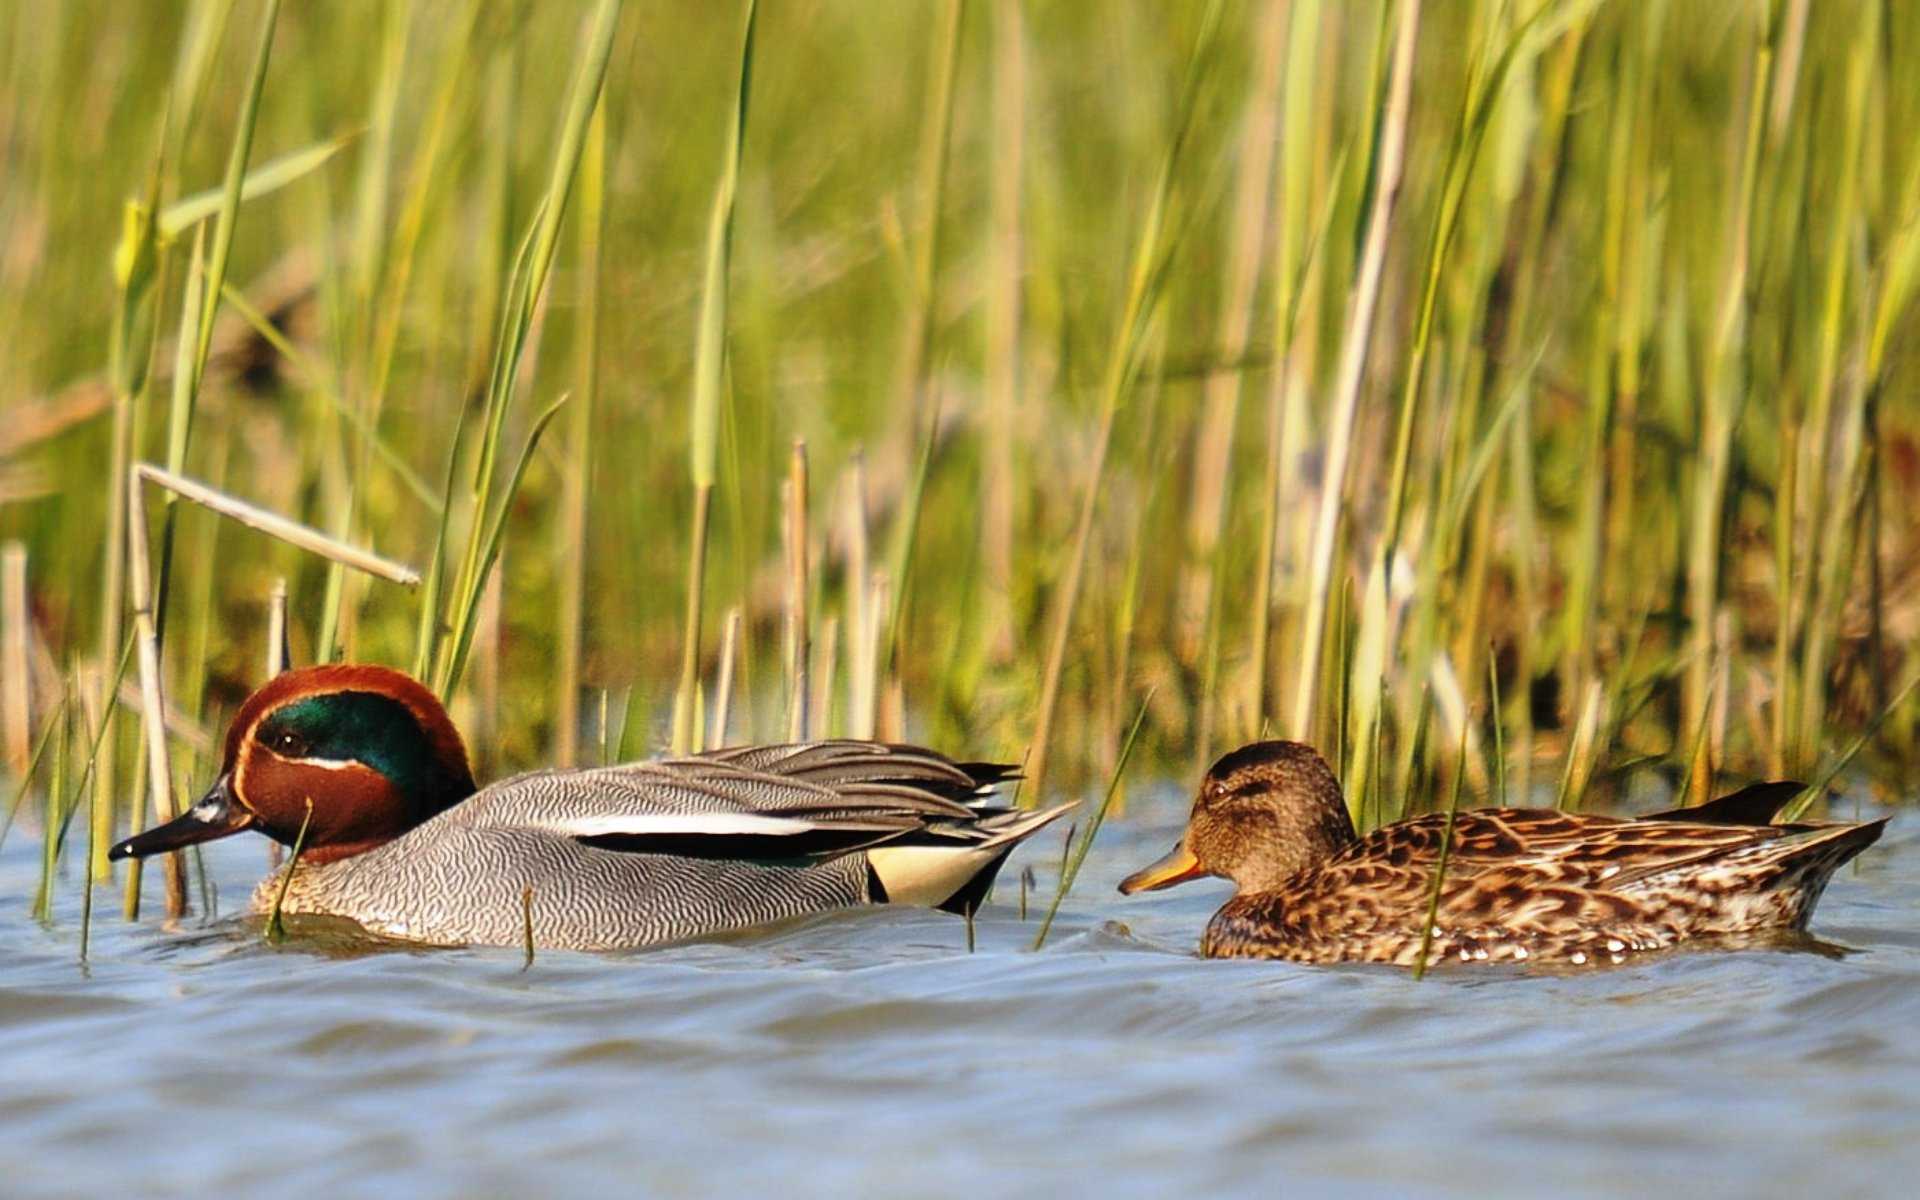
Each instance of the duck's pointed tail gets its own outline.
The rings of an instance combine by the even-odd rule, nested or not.
[[[1754,878],[1760,885],[1760,895],[1773,895],[1780,924],[1790,928],[1804,928],[1833,874],[1880,838],[1888,819],[1862,823],[1794,827],[1794,831],[1755,850]]]
[[[1880,839],[1889,817],[1863,823],[1810,826],[1805,831],[1781,840],[1781,851],[1776,860],[1783,870],[1799,870],[1821,881]]]
[[[915,904],[963,915],[978,910],[1010,852],[1021,842],[1077,806],[1071,803],[1042,810],[1001,810],[985,812],[979,820],[968,825],[966,840],[936,841],[930,838],[879,845],[868,851],[871,898],[876,902]]]

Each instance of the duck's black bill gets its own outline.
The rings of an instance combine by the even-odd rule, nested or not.
[[[223,774],[197,803],[179,817],[117,843],[109,852],[108,859],[143,858],[228,836],[250,827],[253,815],[235,801],[231,791],[229,776]]]
[[[1173,886],[1201,876],[1208,873],[1186,846],[1183,840],[1161,859],[1130,875],[1119,884],[1119,892],[1127,895]]]

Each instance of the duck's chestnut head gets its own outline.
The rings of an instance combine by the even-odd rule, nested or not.
[[[420,683],[399,671],[370,665],[333,665],[286,671],[252,694],[236,714],[227,734],[221,775],[193,807],[176,819],[116,844],[110,858],[144,857],[253,828],[291,846],[307,823],[303,854],[310,861],[330,861],[370,849],[409,830],[474,792],[465,747],[439,701]]]

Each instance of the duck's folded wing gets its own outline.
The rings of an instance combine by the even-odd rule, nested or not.
[[[590,769],[537,772],[491,786],[454,810],[472,823],[529,827],[605,850],[730,860],[817,861],[884,844],[965,845],[986,843],[1000,834],[1003,810],[986,806],[992,785],[1005,777],[1005,768],[958,764],[926,751],[853,741],[764,747]]]
[[[956,761],[922,747],[842,739],[799,743],[737,747],[666,760],[657,764],[677,773],[696,776],[717,773],[751,774],[816,785],[831,790],[900,790],[929,795],[976,807],[992,794],[997,785],[1018,777],[1018,769],[1010,764]]]
[[[1538,809],[1484,809],[1458,813],[1447,858],[1447,878],[1456,881],[1495,871],[1503,878],[1528,876],[1532,886],[1621,887],[1649,877],[1770,842],[1794,830],[1784,827],[1681,822],[1677,820],[1630,820]],[[1442,814],[1430,814],[1378,830],[1363,845],[1370,851],[1359,860],[1430,871],[1439,853],[1447,818]]]

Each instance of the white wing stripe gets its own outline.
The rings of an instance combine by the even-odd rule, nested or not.
[[[602,836],[699,835],[720,837],[745,835],[766,836],[787,836],[805,833],[818,827],[807,821],[742,813],[639,814],[583,815],[549,823],[548,827],[564,835],[579,838]]]

